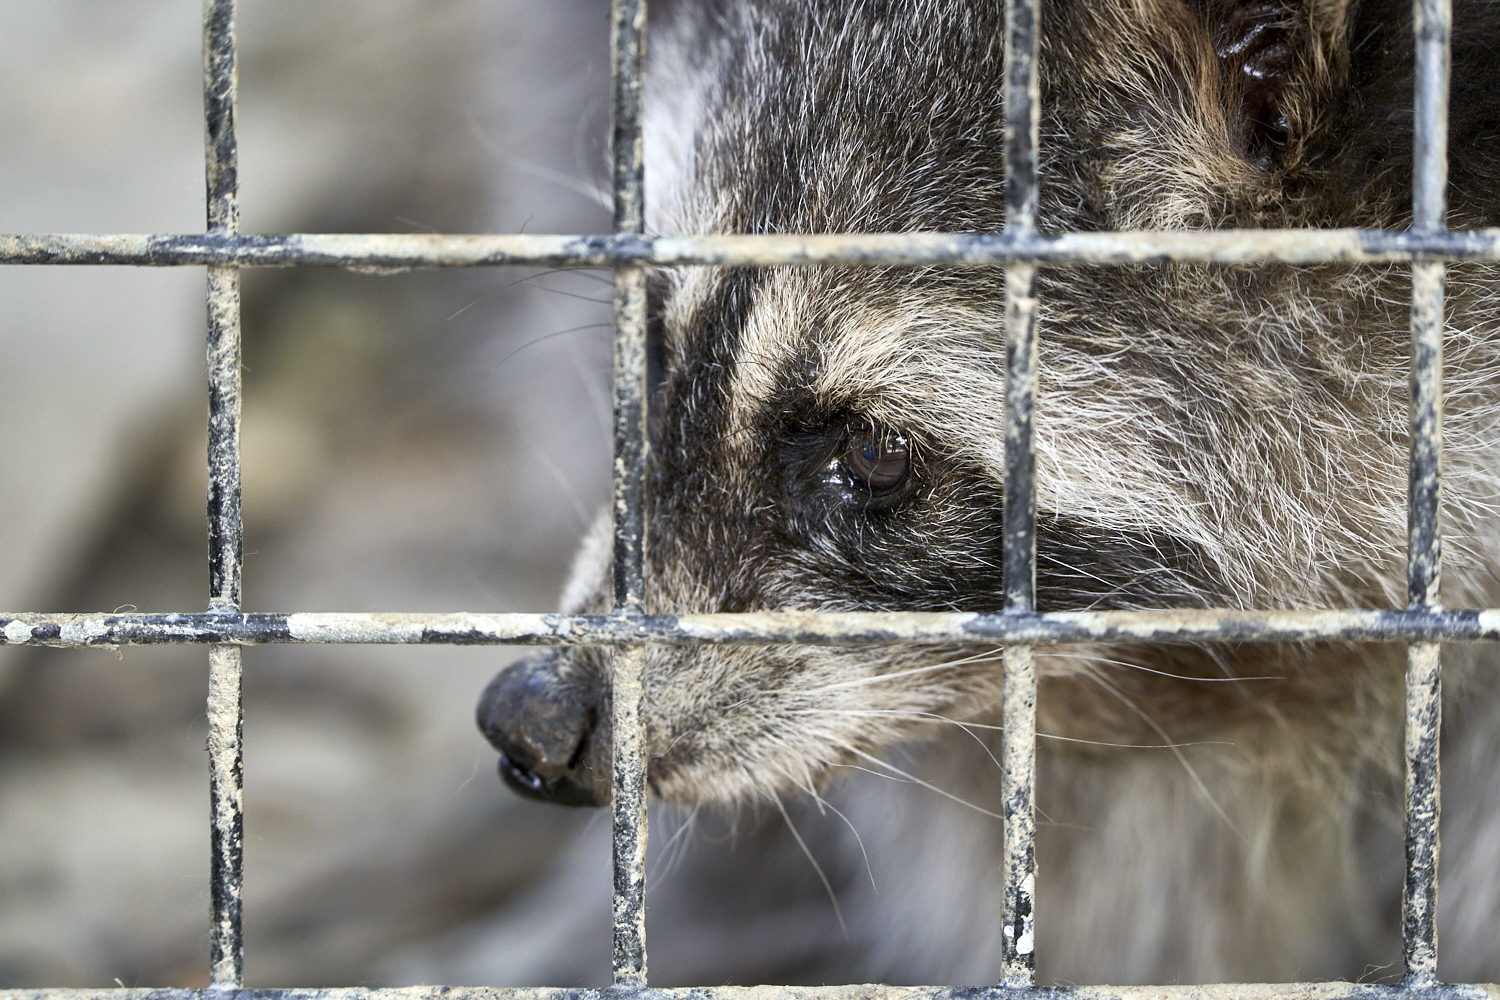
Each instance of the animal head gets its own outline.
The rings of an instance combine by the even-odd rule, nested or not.
[[[1392,266],[1044,266],[1039,275],[1038,608],[1393,606],[1403,602],[1407,318],[1405,270]],[[997,268],[681,268],[654,275],[646,607],[662,613],[810,610],[998,610],[1001,592],[1004,279]],[[1411,38],[1406,5],[1313,0],[1055,0],[1042,6],[1041,230],[1401,226],[1409,219]],[[647,93],[648,223],[657,233],[994,232],[1003,228],[1003,29],[1000,5],[967,0],[686,2],[654,4]],[[650,787],[665,800],[731,802],[816,786],[834,765],[859,764],[938,718],[981,717],[998,703],[1000,666],[993,648],[651,648],[645,660]],[[551,652],[502,672],[484,696],[479,716],[516,787],[558,801],[597,802],[608,796],[608,656],[594,649]],[[1086,650],[1042,655],[1055,729],[1124,734],[1139,721],[1112,717],[1066,682],[1110,657],[1189,677],[1275,667],[1298,674],[1270,708],[1182,692],[1160,677],[1146,694],[1156,710],[1212,726],[1303,705],[1316,714],[1350,702],[1348,655],[1275,650]],[[1494,276],[1479,265],[1450,274],[1450,523],[1468,534],[1450,549],[1452,601],[1477,595],[1494,532],[1483,529],[1492,496]],[[1491,223],[1498,130],[1480,95],[1496,70],[1479,60],[1454,76],[1454,225]],[[608,522],[602,519],[581,552],[563,605],[571,612],[607,610]],[[1459,10],[1459,58],[1493,27]]]

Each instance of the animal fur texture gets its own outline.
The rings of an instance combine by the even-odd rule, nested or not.
[[[1398,607],[1404,604],[1409,269],[1403,266],[1182,266],[1046,266],[1039,272],[1038,601],[1040,609]],[[1384,978],[1399,973],[1401,647],[1328,643],[1187,648],[1071,647],[1040,650],[1038,972],[1043,983]],[[764,609],[997,610],[1001,592],[1004,283],[998,269],[682,269],[655,274],[646,603],[661,613]],[[1412,52],[1409,4],[1369,0],[1047,0],[1042,4],[1041,230],[1400,227],[1410,224]],[[998,741],[998,649],[652,648],[644,704],[653,795],[684,807],[757,805],[775,815],[796,798],[837,804],[888,886],[872,891],[848,839],[829,867],[852,928],[779,968],[786,974],[983,983],[998,971]],[[687,0],[652,5],[647,98],[648,223],[657,233],[996,232],[1003,226],[1003,5],[987,0]],[[1500,275],[1491,264],[1458,264],[1448,270],[1443,601],[1454,608],[1497,603]],[[1500,980],[1500,727],[1488,649],[1448,647],[1441,974],[1452,981]],[[579,649],[535,658],[496,678],[480,709],[513,783],[555,800],[596,803],[608,796],[608,674],[605,654]],[[1500,222],[1500,6],[1460,0],[1455,17],[1449,225],[1464,229]],[[580,554],[565,609],[607,607],[608,523],[602,520]],[[895,799],[868,778],[851,794],[834,779],[858,768],[905,783]]]

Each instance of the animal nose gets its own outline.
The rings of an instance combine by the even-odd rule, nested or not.
[[[521,795],[568,806],[599,806],[608,801],[609,776],[593,767],[595,759],[607,759],[607,752],[599,754],[599,708],[594,699],[564,683],[558,676],[555,656],[547,656],[525,659],[500,672],[485,689],[478,704],[477,721],[482,734],[500,751],[499,773],[506,784]]]

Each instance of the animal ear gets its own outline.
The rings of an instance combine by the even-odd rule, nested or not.
[[[1356,0],[1197,0],[1219,62],[1224,98],[1230,121],[1237,126],[1246,157],[1266,167],[1294,165],[1348,79],[1349,26]]]

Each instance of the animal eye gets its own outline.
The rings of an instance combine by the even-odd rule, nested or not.
[[[903,484],[908,476],[910,465],[910,448],[908,439],[901,432],[873,425],[867,425],[850,431],[841,459],[842,463],[849,476],[875,494],[888,493]]]

